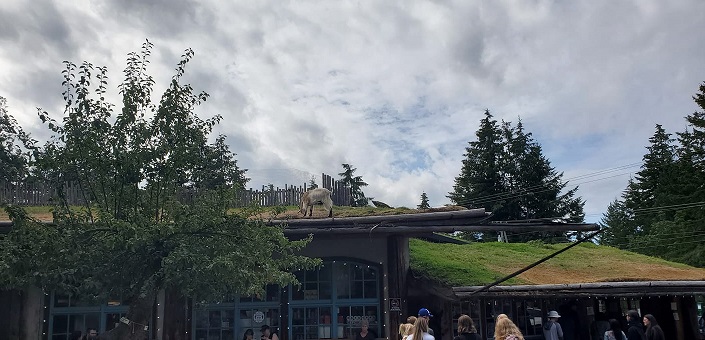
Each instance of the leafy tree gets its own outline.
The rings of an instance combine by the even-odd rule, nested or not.
[[[123,107],[114,115],[113,105],[105,101],[107,70],[84,62],[79,67],[65,61],[63,96],[67,104],[61,124],[42,111],[38,114],[55,136],[38,151],[37,172],[53,183],[59,192],[52,225],[43,225],[31,219],[22,210],[8,209],[14,223],[14,229],[0,242],[0,288],[20,288],[32,285],[98,300],[120,295],[130,306],[126,317],[136,323],[148,325],[158,291],[164,290],[207,301],[221,300],[237,294],[252,295],[263,294],[265,285],[297,283],[292,271],[313,267],[317,261],[295,254],[311,240],[289,241],[284,235],[282,226],[269,225],[246,214],[230,214],[227,210],[229,200],[246,183],[245,170],[240,169],[222,136],[209,144],[209,137],[220,116],[202,121],[193,110],[208,98],[207,93],[196,93],[190,85],[181,83],[185,68],[194,53],[187,49],[176,69],[176,73],[158,103],[153,103],[151,98],[154,82],[146,72],[152,45],[147,41],[140,52],[129,54],[124,80],[119,86]],[[85,205],[80,209],[70,208],[61,191],[69,182],[82,188]],[[106,339],[147,339],[147,334],[122,325],[100,337]],[[177,198],[185,188],[199,188],[193,202],[187,204]]]
[[[466,150],[461,173],[456,179],[454,189],[448,196],[454,203],[471,208],[484,208],[493,213],[494,220],[517,220],[554,217],[561,217],[573,222],[582,222],[584,217],[583,209],[584,203],[582,199],[576,196],[577,187],[566,191],[567,183],[562,180],[562,173],[558,173],[543,154],[541,146],[533,140],[532,134],[526,132],[521,121],[515,127],[509,122],[503,122],[501,127],[487,110],[485,116],[480,122],[480,127],[476,133],[477,140],[470,142]],[[565,239],[564,233],[513,233],[507,233],[511,241],[526,241],[534,239],[551,240],[555,238]],[[483,235],[482,239],[492,239],[492,235]]]
[[[421,198],[421,203],[418,205],[417,206],[418,209],[429,209],[430,207],[428,197],[426,193],[424,191],[421,195],[420,200]]]
[[[355,207],[366,206],[371,198],[367,198],[362,190],[362,187],[369,185],[365,182],[364,182],[361,176],[355,176],[354,174],[357,168],[352,168],[350,164],[342,163],[343,171],[337,175],[341,176],[341,181],[346,187],[350,188],[351,192],[351,206]]]
[[[14,182],[25,178],[28,174],[28,163],[30,159],[31,152],[35,147],[36,142],[21,128],[13,116],[8,113],[7,108],[7,102],[4,97],[0,97],[0,182]]]

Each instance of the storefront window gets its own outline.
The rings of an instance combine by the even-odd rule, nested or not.
[[[290,315],[292,326],[290,336],[292,340],[314,339],[353,338],[360,329],[361,324],[366,321],[369,325],[369,330],[376,337],[382,337],[379,310],[380,278],[378,266],[348,261],[336,261],[325,261],[318,269],[296,273],[302,284],[300,288],[292,287],[290,307]]]
[[[234,309],[224,310],[198,310],[194,313],[195,337],[198,340],[217,340],[226,339],[230,340],[234,339],[234,333],[233,329],[234,323]]]
[[[101,302],[93,298],[79,297],[58,293],[53,293],[46,296],[46,303],[48,307],[47,316],[48,325],[45,329],[47,333],[45,339],[58,340],[68,340],[73,332],[78,331],[85,335],[89,329],[94,329],[100,334],[115,328],[119,321],[120,317],[125,316],[129,307],[119,298],[112,298]]]

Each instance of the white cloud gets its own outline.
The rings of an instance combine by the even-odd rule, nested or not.
[[[338,2],[218,1],[109,1],[79,5],[69,2],[20,0],[5,4],[0,12],[0,95],[7,97],[11,111],[25,127],[36,123],[35,107],[40,106],[58,115],[61,111],[60,74],[62,59],[109,66],[111,85],[119,83],[127,52],[138,50],[145,37],[156,43],[150,67],[160,91],[167,83],[182,51],[190,46],[196,53],[185,78],[197,88],[213,95],[199,111],[204,115],[223,114],[224,120],[217,132],[226,134],[243,167],[250,168],[254,188],[270,182],[279,185],[323,172],[336,176],[342,162],[351,163],[370,185],[365,193],[393,205],[416,206],[421,192],[427,191],[433,205],[448,203],[446,196],[458,174],[465,145],[472,139],[485,107],[499,119],[515,121],[520,115],[528,130],[533,132],[556,168],[573,176],[640,160],[656,122],[675,132],[685,126],[682,117],[696,109],[690,98],[703,78],[705,43],[698,33],[705,29],[705,3],[697,0],[673,2],[551,1],[436,2],[430,1]],[[582,186],[580,194],[588,200],[587,212],[598,214],[624,188],[627,178],[616,178]],[[27,130],[46,138],[36,126]],[[293,169],[292,174],[264,169]]]

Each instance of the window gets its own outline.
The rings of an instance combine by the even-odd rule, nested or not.
[[[93,298],[79,297],[55,292],[46,296],[46,305],[49,306],[47,317],[48,324],[45,329],[47,334],[45,339],[58,340],[68,340],[74,331],[79,331],[85,335],[88,329],[96,329],[99,334],[110,330],[116,327],[119,322],[120,317],[125,316],[127,312],[128,307],[120,298],[111,298],[106,301],[99,301]]]
[[[195,311],[193,320],[195,327],[195,339],[200,340],[207,340],[234,339],[234,310],[232,309],[216,310],[199,310]]]
[[[289,313],[291,321],[290,340],[316,339],[353,338],[365,321],[369,324],[369,330],[376,337],[382,337],[381,331],[382,327],[380,320],[380,283],[379,266],[347,261],[325,261],[317,270],[301,271],[296,274],[301,283],[301,287],[292,287]]]

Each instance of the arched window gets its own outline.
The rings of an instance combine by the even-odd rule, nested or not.
[[[363,323],[369,324],[369,330],[377,337],[381,337],[382,324],[380,320],[380,289],[381,283],[380,266],[361,262],[341,260],[330,260],[324,262],[318,269],[297,272],[297,278],[301,283],[301,287],[291,287],[290,292],[289,317],[291,324],[289,336],[291,340],[342,338],[354,337]]]

